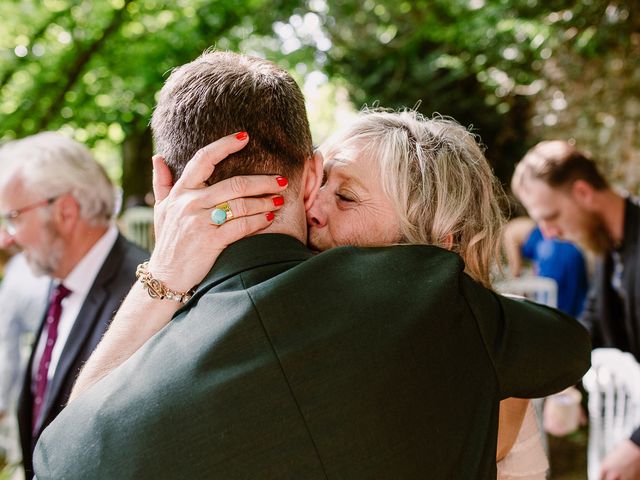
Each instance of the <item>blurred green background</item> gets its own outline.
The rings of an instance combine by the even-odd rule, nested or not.
[[[150,191],[152,143],[148,126],[156,95],[172,68],[192,60],[210,46],[263,56],[289,70],[304,88],[315,142],[319,143],[364,105],[418,108],[422,113],[450,115],[479,134],[487,148],[488,157],[500,179],[507,185],[515,164],[529,147],[541,139],[573,139],[580,148],[590,151],[615,185],[640,194],[640,2],[605,0],[442,0],[420,1],[388,0],[223,0],[1,0],[0,9],[0,143],[44,130],[60,130],[87,144],[124,192],[125,198]],[[584,478],[584,452],[586,437],[552,441],[552,467],[558,479]],[[5,469],[0,478],[9,477]]]
[[[455,117],[481,136],[497,175],[507,184],[515,163],[529,146],[543,138],[574,138],[578,146],[592,152],[609,177],[620,186],[637,193],[640,179],[640,2],[598,0],[567,1],[550,0],[437,0],[425,1],[381,0],[224,0],[2,0],[0,10],[0,142],[46,130],[63,130],[91,147],[127,196],[146,193],[150,188],[152,146],[148,125],[156,94],[171,68],[192,60],[210,46],[264,56],[289,70],[304,86],[316,144],[364,104],[391,107],[416,107],[428,116],[435,112]]]

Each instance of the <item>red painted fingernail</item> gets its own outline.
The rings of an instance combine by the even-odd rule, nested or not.
[[[276,179],[279,186],[283,186],[281,187],[287,186],[288,182],[287,178],[280,176],[276,177]]]
[[[273,212],[270,212],[266,213],[266,218],[268,221],[272,221],[275,217],[275,214]]]
[[[240,132],[235,135],[236,139],[240,140],[241,141],[246,140],[248,137],[248,133],[244,131]]]
[[[272,198],[274,206],[280,206],[284,204],[284,198],[281,196],[277,196]]]

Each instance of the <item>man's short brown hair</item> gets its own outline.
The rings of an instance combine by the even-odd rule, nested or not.
[[[540,142],[528,151],[516,167],[512,180],[512,190],[516,195],[523,182],[533,179],[539,180],[554,188],[562,189],[571,187],[574,181],[579,180],[587,181],[595,190],[603,190],[609,188],[607,181],[599,171],[594,161],[586,154],[578,150],[568,142],[556,140]]]
[[[304,163],[312,154],[312,141],[303,96],[297,84],[289,74],[272,63],[260,58],[228,52],[205,52],[199,58],[174,70],[161,90],[151,124],[158,153],[162,153],[176,180],[181,174],[186,164],[199,149],[221,137],[240,131],[248,131],[251,140],[244,149],[232,155],[218,166],[208,182],[213,183],[234,175],[255,174],[280,174],[294,180],[302,170]]]

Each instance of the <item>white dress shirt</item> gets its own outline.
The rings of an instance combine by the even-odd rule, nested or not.
[[[79,262],[62,282],[55,280],[54,285],[62,283],[72,292],[62,300],[62,310],[58,328],[58,336],[52,354],[47,377],[50,383],[54,375],[63,350],[69,338],[70,333],[76,321],[81,308],[97,276],[116,241],[118,234],[117,229],[113,224]],[[35,391],[35,381],[39,364],[44,351],[47,336],[45,327],[37,345],[32,368],[32,391]]]

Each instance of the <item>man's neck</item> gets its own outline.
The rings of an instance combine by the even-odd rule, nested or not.
[[[83,222],[82,225],[75,229],[67,241],[66,244],[63,257],[57,272],[54,273],[54,277],[64,280],[74,268],[108,230],[108,226],[91,226]]]
[[[302,243],[306,245],[307,241],[307,234],[306,213],[302,204],[299,205],[288,205],[275,212],[276,218],[268,227],[255,234],[275,233],[287,235],[297,239]]]

